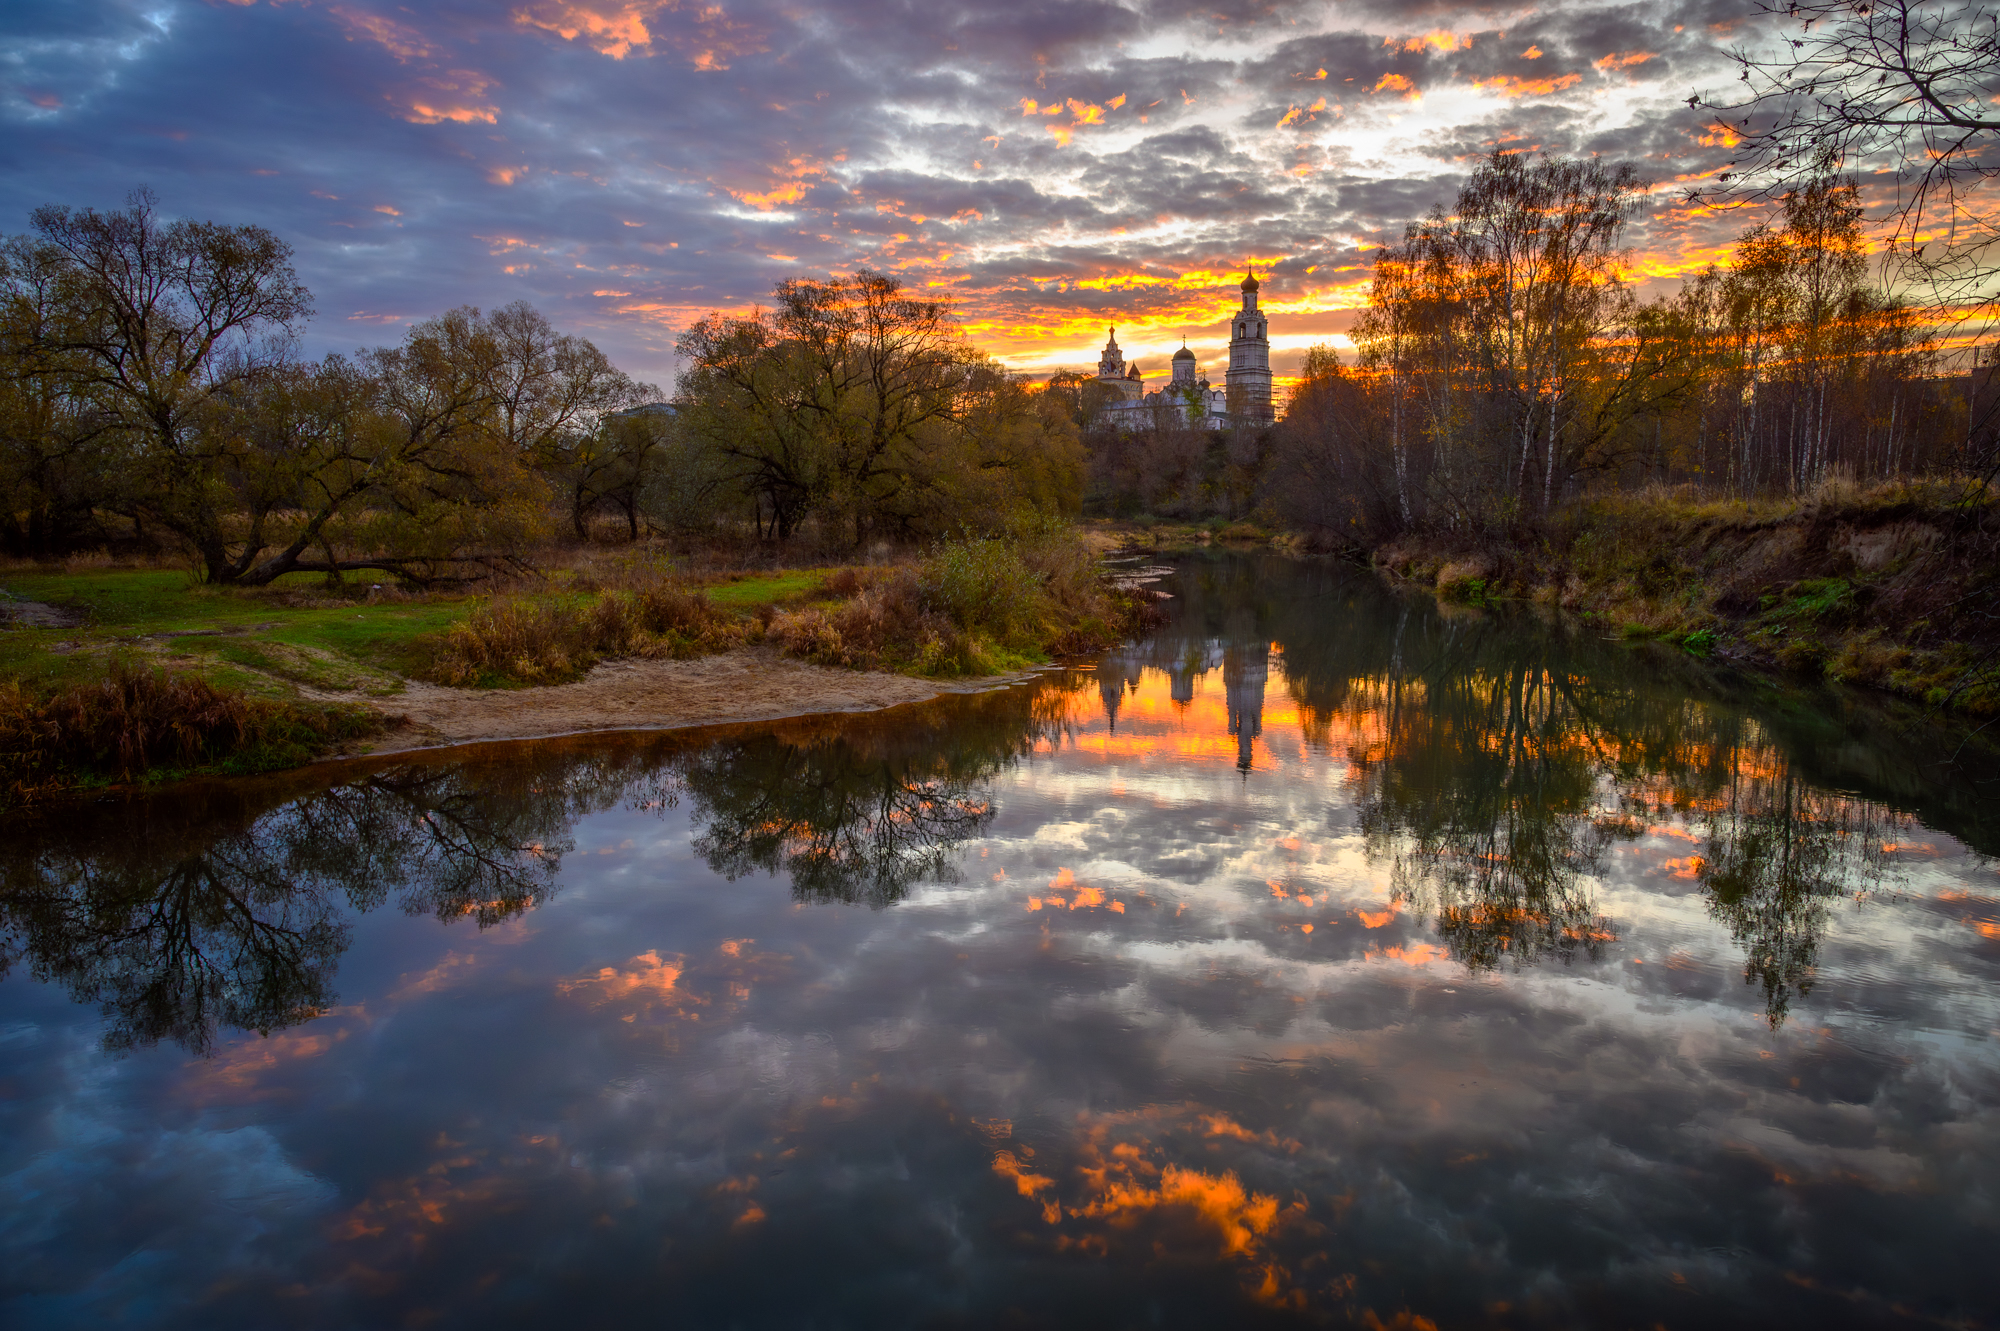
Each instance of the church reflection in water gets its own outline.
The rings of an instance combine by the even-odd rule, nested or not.
[[[480,762],[399,765],[296,794],[283,782],[172,796],[20,826],[5,843],[0,914],[10,955],[105,1011],[110,1048],[170,1041],[205,1050],[221,1029],[278,1030],[325,1011],[353,913],[384,907],[489,925],[541,906],[556,894],[574,820],[619,805],[665,810],[687,802],[697,851],[724,880],[760,872],[788,877],[799,900],[889,906],[918,883],[953,881],[960,849],[992,820],[995,775],[1096,725],[1141,751],[1214,727],[1241,775],[1257,774],[1273,665],[1304,747],[1340,758],[1371,857],[1388,866],[1395,901],[1429,919],[1452,957],[1472,969],[1598,954],[1618,933],[1594,902],[1606,853],[1664,819],[1688,830],[1698,847],[1685,868],[1740,948],[1774,1025],[1813,983],[1828,904],[1879,884],[1919,807],[1976,845],[1993,843],[1993,806],[1970,796],[1981,783],[1861,747],[1809,743],[1796,714],[1764,715],[1551,627],[1445,615],[1362,595],[1334,612],[1297,586],[1238,560],[1183,577],[1174,622],[1138,645],[1107,654],[1087,673],[883,717],[809,719],[712,740],[679,736],[554,746]],[[1814,768],[1827,753],[1864,753],[1880,798],[1857,793],[1859,772]],[[1148,676],[1163,677],[1167,712],[1134,715]],[[1218,673],[1223,704],[1212,719],[1195,704]]]
[[[2000,898],[1980,857],[2000,846],[1991,756],[1908,739],[1922,719],[1839,694],[1791,694],[1530,615],[1441,609],[1338,567],[1222,556],[1181,564],[1166,624],[1138,644],[1017,687],[869,715],[496,746],[162,792],[12,820],[0,850],[0,1112],[0,1165],[26,1218],[0,1230],[0,1309],[52,1307],[76,1325],[155,1306],[149,1326],[540,1324],[671,1307],[691,1325],[1119,1323],[1150,1307],[1162,1324],[1837,1324],[1857,1302],[1966,1321],[1992,1170],[1964,1143],[1985,1140]]]

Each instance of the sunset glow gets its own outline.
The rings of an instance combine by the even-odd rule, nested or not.
[[[114,207],[133,186],[151,185],[168,213],[265,224],[292,243],[318,309],[307,345],[342,350],[452,306],[528,300],[595,340],[641,378],[671,383],[674,336],[708,310],[748,311],[782,278],[878,267],[955,304],[969,338],[1024,373],[1087,366],[1115,322],[1130,358],[1158,374],[1183,336],[1205,366],[1220,362],[1243,268],[1260,273],[1281,386],[1311,344],[1341,338],[1365,300],[1371,253],[1454,192],[1474,161],[1497,144],[1625,158],[1662,186],[1661,211],[1636,223],[1634,274],[1650,295],[1721,255],[1748,218],[1674,205],[1670,191],[1723,170],[1735,139],[1685,103],[1690,90],[1726,86],[1725,46],[1760,36],[1752,23],[1675,22],[1676,13],[1555,4],[1496,18],[1479,9],[1429,11],[1420,28],[1391,10],[1306,7],[1213,12],[928,7],[920,19],[864,4],[798,10],[756,0],[681,7],[663,0],[536,0],[428,9],[357,0],[322,7],[240,1],[146,12],[87,5],[20,19],[18,74],[3,99],[13,150],[3,194],[10,232],[40,203]],[[163,90],[227,81],[232,96],[212,107]],[[517,237],[503,260],[482,237]]]

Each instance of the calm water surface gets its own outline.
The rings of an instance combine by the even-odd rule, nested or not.
[[[2000,791],[1990,759],[1870,702],[1735,680],[1681,654],[1615,645],[1523,613],[1442,612],[1342,569],[1226,557],[1181,566],[1171,626],[1126,652],[1023,688],[877,715],[734,730],[499,746],[95,804],[0,826],[0,1321],[11,1327],[1007,1326],[1894,1326],[1992,1324],[2000,1196]]]

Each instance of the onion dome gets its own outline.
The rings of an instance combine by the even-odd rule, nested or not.
[[[1196,356],[1185,345],[1173,355],[1172,360],[1176,362],[1185,361],[1192,361],[1196,360]]]
[[[1250,271],[1246,269],[1246,276],[1241,286],[1242,292],[1253,293],[1260,289],[1258,281]]]

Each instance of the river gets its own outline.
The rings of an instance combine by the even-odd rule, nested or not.
[[[1225,555],[1178,564],[1167,626],[1128,649],[1019,687],[862,716],[485,746],[88,801],[0,824],[0,1321],[13,1328],[538,1327],[624,1322],[692,1327],[1982,1325],[2000,1315],[1985,1269],[2000,1230],[2000,792],[1991,751],[1881,700],[1763,683],[1658,646],[1620,643],[1523,608],[1446,609],[1339,566]]]

